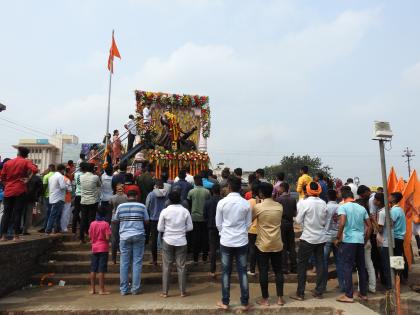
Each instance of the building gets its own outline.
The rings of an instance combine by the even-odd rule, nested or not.
[[[32,160],[35,165],[39,168],[41,172],[47,169],[49,164],[58,164],[63,162],[67,162],[63,159],[65,145],[78,144],[78,137],[73,135],[58,134],[56,133],[49,138],[51,139],[20,139],[18,144],[13,146],[14,148],[18,148],[19,146],[23,146],[28,148],[30,152],[28,158]]]

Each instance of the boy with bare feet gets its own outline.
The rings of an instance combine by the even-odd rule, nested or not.
[[[105,274],[107,271],[108,258],[109,246],[109,242],[111,234],[111,230],[109,224],[105,220],[105,209],[100,208],[97,213],[96,220],[91,223],[89,230],[89,236],[91,241],[92,247],[91,266],[90,281],[91,285],[90,294],[96,294],[95,286],[96,278],[96,273],[99,273],[99,284],[100,288],[99,293],[101,295],[106,295],[111,292],[106,291],[104,285],[105,278]]]

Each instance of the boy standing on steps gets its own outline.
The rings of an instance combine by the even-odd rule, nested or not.
[[[111,292],[106,291],[104,286],[105,274],[107,271],[108,258],[109,246],[109,242],[111,234],[111,230],[109,224],[105,220],[106,215],[105,210],[101,208],[97,213],[96,220],[91,223],[89,230],[89,235],[91,242],[92,247],[91,266],[90,280],[91,286],[90,294],[95,294],[96,273],[99,273],[99,283],[100,287],[99,294],[102,295],[106,295]]]

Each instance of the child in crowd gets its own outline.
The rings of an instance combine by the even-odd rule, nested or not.
[[[89,236],[91,241],[92,247],[91,265],[90,282],[91,285],[90,294],[96,294],[95,286],[96,278],[96,273],[99,273],[99,284],[100,288],[99,293],[101,295],[105,295],[110,293],[105,290],[104,284],[105,278],[105,274],[107,271],[108,258],[109,246],[109,242],[111,234],[111,230],[109,224],[105,220],[106,213],[102,207],[97,211],[96,220],[91,223],[89,230]]]

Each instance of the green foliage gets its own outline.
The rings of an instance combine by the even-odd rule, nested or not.
[[[319,157],[311,157],[308,155],[295,155],[293,154],[289,156],[284,156],[281,160],[279,164],[265,167],[266,178],[271,180],[275,180],[277,173],[281,172],[285,172],[285,180],[294,188],[296,183],[299,176],[299,172],[302,166],[306,165],[309,169],[309,175],[313,176],[317,173],[322,172],[326,177],[331,177],[331,172],[332,168],[327,165],[324,165]]]

